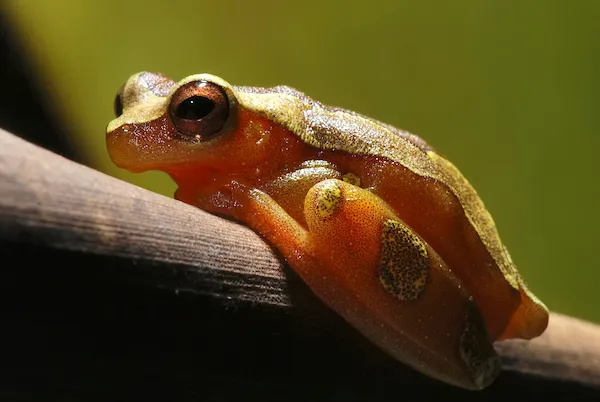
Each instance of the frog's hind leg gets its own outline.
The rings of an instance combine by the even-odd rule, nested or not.
[[[393,356],[426,374],[463,387],[477,389],[487,386],[497,375],[500,367],[482,317],[472,298],[434,250],[398,216],[388,204],[372,192],[346,181],[328,179],[318,183],[310,189],[305,199],[304,214],[308,230],[307,239],[308,247],[320,262],[317,269],[305,268],[299,273],[321,299],[376,344]]]
[[[305,227],[299,223],[266,192],[256,189],[243,191],[244,196],[236,199],[242,204],[235,215],[266,237],[283,255],[289,264],[319,298],[373,342],[396,358],[426,374],[463,387],[478,389],[486,386],[497,376],[499,364],[477,306],[435,251],[407,226],[382,199],[365,189],[337,179],[326,179],[315,184],[308,192],[304,201]]]

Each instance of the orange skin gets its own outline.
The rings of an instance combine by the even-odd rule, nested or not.
[[[491,345],[493,341],[517,337],[529,339],[543,333],[548,321],[548,311],[527,289],[515,270],[517,288],[509,286],[505,275],[496,267],[498,257],[486,246],[473,226],[461,201],[443,182],[416,173],[398,161],[377,154],[355,153],[353,149],[327,149],[310,144],[282,121],[256,108],[252,97],[245,106],[246,89],[234,87],[213,76],[199,76],[194,78],[216,82],[226,96],[216,101],[228,105],[227,120],[214,138],[203,139],[201,129],[194,138],[182,135],[169,108],[181,87],[194,80],[189,77],[178,84],[162,76],[145,73],[131,76],[118,100],[123,103],[122,116],[112,122],[107,129],[107,146],[114,163],[131,171],[164,170],[178,183],[177,199],[210,212],[230,216],[248,225],[262,235],[280,251],[288,263],[321,299],[373,342],[393,356],[426,374],[452,384],[471,389],[480,389],[490,384],[499,372],[499,362]],[[419,138],[410,136],[402,139],[419,152],[435,152]],[[381,276],[388,271],[403,287],[390,290],[390,276]],[[153,100],[151,113],[144,109],[149,95]]]

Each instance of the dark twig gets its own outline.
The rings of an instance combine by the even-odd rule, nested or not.
[[[506,368],[496,383],[482,392],[465,391],[433,381],[403,366],[375,348],[313,296],[309,289],[288,269],[262,239],[247,228],[107,176],[39,148],[4,132],[0,132],[0,291],[4,316],[0,340],[0,399],[121,400],[309,400],[382,401],[435,400],[600,400],[600,326],[554,313],[546,334],[530,342],[511,341],[496,345]]]

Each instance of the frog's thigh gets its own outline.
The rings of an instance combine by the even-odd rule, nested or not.
[[[388,353],[427,374],[467,388],[480,388],[490,383],[498,374],[499,364],[480,313],[472,299],[436,252],[405,224],[383,200],[369,191],[340,180],[330,179],[316,184],[308,193],[305,200],[304,211],[308,229],[307,242],[321,263],[319,271],[304,274],[309,285],[313,276],[328,279],[313,289],[327,304]]]

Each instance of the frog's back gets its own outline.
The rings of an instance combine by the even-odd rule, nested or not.
[[[371,122],[373,125],[378,126],[386,130],[391,134],[403,138],[411,143],[425,152],[434,151],[433,147],[428,144],[425,140],[409,132],[353,111],[333,106],[327,106],[313,99],[296,89],[288,86],[278,86],[270,88],[241,86],[234,86],[235,91],[252,94],[261,94],[268,95],[279,94],[288,95],[296,99],[305,106],[321,108],[336,113],[344,114],[359,119]]]
[[[408,132],[348,110],[327,106],[290,87],[281,86],[272,88],[234,87],[241,105],[282,125],[298,136],[306,144],[320,149],[368,158],[386,158],[395,168],[388,171],[387,184],[374,191],[390,204],[400,216],[419,227],[414,229],[438,251],[453,271],[463,282],[481,308],[493,338],[519,337],[530,338],[541,334],[547,325],[547,309],[528,291],[500,239],[493,220],[475,190],[453,164],[441,156],[422,139]],[[395,194],[408,189],[403,182],[419,183],[418,188],[428,188],[424,194],[410,194],[423,209],[403,211],[402,206],[407,204]],[[420,221],[412,216],[417,212],[438,219],[448,225]],[[428,210],[428,206],[439,205],[440,198],[445,202],[437,215]],[[456,229],[462,227],[462,237],[457,235]]]

